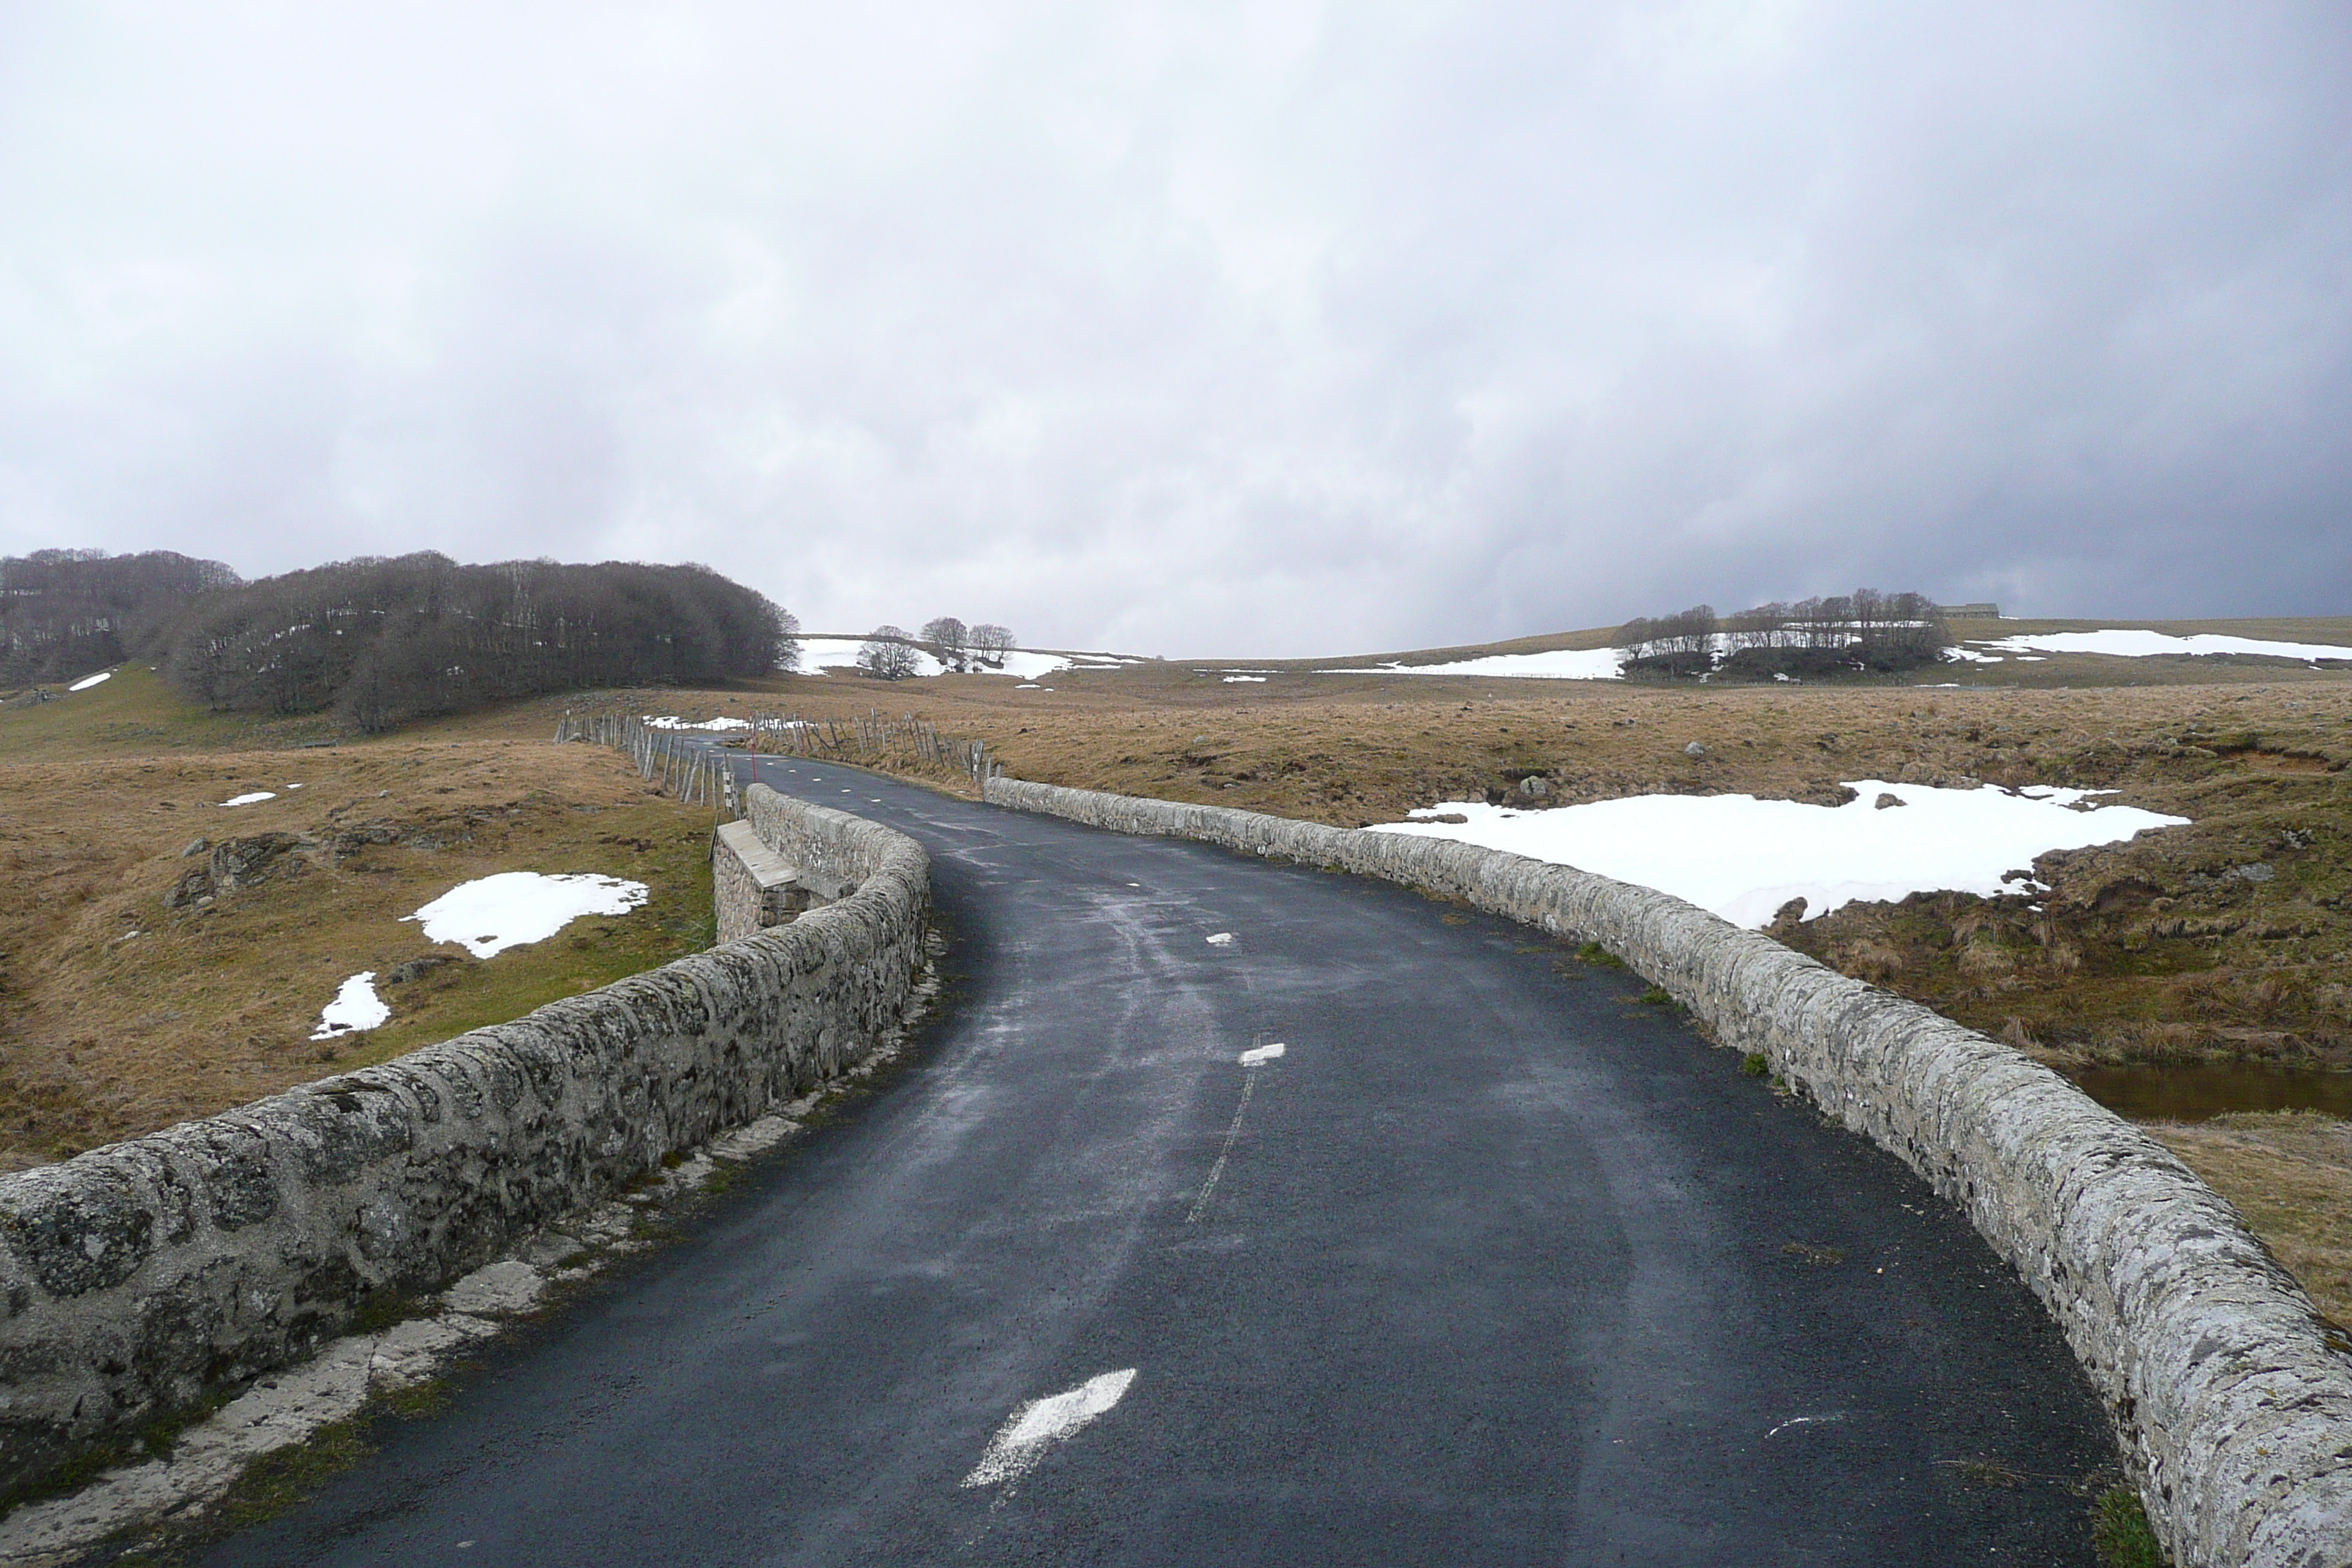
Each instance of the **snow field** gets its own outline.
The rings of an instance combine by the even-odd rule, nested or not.
[[[1406,665],[1397,660],[1371,668],[1318,671],[1322,674],[1360,675],[1470,675],[1509,678],[1579,679],[1622,679],[1622,649],[1604,648],[1587,650],[1558,650],[1545,653],[1490,656],[1429,665]]]
[[[1836,807],[1740,795],[1643,795],[1536,812],[1461,801],[1428,807],[1414,815],[1459,814],[1466,824],[1420,822],[1381,825],[1372,831],[1451,838],[1582,869],[1675,894],[1748,929],[1761,929],[1790,899],[1804,898],[1809,921],[1853,901],[1896,901],[1916,891],[1954,890],[1989,896],[2027,889],[2009,877],[2049,851],[2123,841],[2148,829],[2184,825],[2189,819],[2119,805],[2078,808],[2091,792],[2041,787],[2017,795],[1993,788],[1960,790],[1864,779],[1847,782],[1858,798]],[[1880,796],[1891,796],[1900,806],[1877,806]]]
[[[1012,649],[1000,666],[982,665],[971,673],[1008,677],[1029,682],[1066,669],[1117,669],[1138,660],[1113,656],[1062,655]],[[802,637],[802,673],[823,674],[832,669],[855,669],[862,638]],[[919,649],[913,649],[916,677],[932,677],[947,672],[939,659]]]
[[[2175,655],[2252,655],[2312,661],[2323,659],[2352,660],[2352,647],[2201,634],[2181,637],[2141,629],[2111,629],[2079,633],[2023,634],[1998,640],[1971,642],[1965,647],[1951,650],[1955,657],[1971,662],[1998,662],[2005,656],[2026,656],[2059,653],[2084,653],[2131,658]]]

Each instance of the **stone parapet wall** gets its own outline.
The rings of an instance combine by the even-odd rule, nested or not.
[[[759,838],[754,826],[746,819],[723,824],[714,832],[712,858],[714,909],[717,941],[722,945],[773,926],[788,923],[816,901],[795,868],[779,852]]]
[[[898,1023],[925,959],[929,858],[911,838],[847,815],[802,805],[753,785],[751,805],[760,837],[796,865],[817,859],[848,895],[785,924],[383,1064],[301,1087],[224,1114],[0,1179],[0,1487],[37,1480],[89,1444],[166,1415],[302,1356],[343,1331],[365,1306],[443,1287],[535,1230],[809,1089],[859,1058]]]
[[[2182,1568],[2352,1564],[2352,1355],[2229,1206],[2155,1141],[2011,1048],[1671,896],[1574,869],[1444,839],[1338,828],[1223,808],[1111,795],[997,777],[985,784],[988,801],[1123,832],[1197,838],[1246,852],[1379,877],[1460,900],[1573,941],[1598,942],[1685,1005],[1727,1047],[1764,1054],[1785,1080],[1842,1122],[1894,1152],[1962,1211],[2046,1305],[2105,1401],[2154,1525]]]

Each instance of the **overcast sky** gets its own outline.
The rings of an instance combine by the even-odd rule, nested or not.
[[[949,614],[1010,624],[1024,643],[1180,654],[1330,654],[1474,641],[1871,584],[2053,615],[2352,614],[2352,8],[2326,4],[1362,4],[695,3],[121,5],[0,0],[0,552],[65,544],[215,555],[251,576],[355,554],[702,560],[830,630]]]

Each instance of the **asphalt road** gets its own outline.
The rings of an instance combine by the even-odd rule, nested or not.
[[[842,768],[773,759],[760,773],[774,787],[899,826],[931,849],[952,1005],[885,1086],[738,1185],[673,1243],[495,1353],[438,1418],[377,1426],[378,1451],[302,1508],[202,1553],[218,1564],[1381,1563],[2091,1563],[2083,1481],[2116,1458],[2094,1398],[2046,1316],[1968,1227],[1890,1159],[1740,1071],[1622,973],[1587,965],[1539,935],[1385,885],[981,807]]]

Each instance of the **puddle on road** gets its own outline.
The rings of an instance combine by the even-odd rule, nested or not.
[[[2073,1070],[2067,1076],[2095,1100],[2131,1121],[2199,1121],[2230,1112],[2312,1110],[2352,1119],[2352,1072],[2278,1068],[2255,1065],[2219,1064],[2173,1067],[2090,1068]]]

